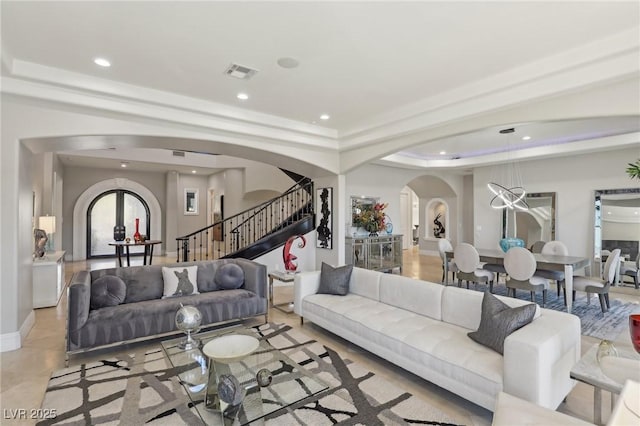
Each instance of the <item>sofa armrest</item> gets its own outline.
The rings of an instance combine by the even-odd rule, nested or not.
[[[70,281],[68,289],[68,334],[75,333],[84,326],[88,318],[90,309],[91,289],[91,276],[90,271],[85,270],[74,273]]]
[[[317,293],[320,282],[320,271],[313,271],[309,272],[302,272],[295,275],[294,282],[294,311],[297,315],[302,316],[302,301],[306,296]]]
[[[503,368],[503,388],[505,392],[544,407],[555,410],[576,383],[570,377],[570,370],[581,357],[581,329],[579,317],[570,314],[541,308],[541,316],[505,338]]]
[[[593,426],[593,424],[550,409],[544,408],[532,403],[510,395],[501,391],[498,395],[492,422],[492,426],[511,426],[520,424],[535,425],[545,425],[550,426],[554,425],[561,426]]]
[[[244,274],[244,288],[256,294],[261,298],[267,298],[267,291],[268,286],[267,281],[267,270],[265,265],[249,260],[240,258],[234,259],[235,263],[242,267]]]

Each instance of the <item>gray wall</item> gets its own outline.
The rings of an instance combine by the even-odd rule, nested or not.
[[[164,173],[154,172],[142,172],[122,170],[104,169],[92,169],[80,167],[66,167],[64,170],[65,181],[64,182],[63,205],[62,249],[70,253],[73,251],[73,234],[74,230],[73,215],[74,207],[79,196],[90,187],[99,182],[116,178],[125,178],[138,183],[144,186],[152,192],[157,199],[163,212],[166,207],[166,178]],[[87,232],[83,230],[77,230],[80,232]],[[165,225],[163,222],[162,228],[163,230]]]

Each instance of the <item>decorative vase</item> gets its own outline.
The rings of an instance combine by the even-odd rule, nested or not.
[[[617,357],[618,355],[617,350],[611,341],[607,340],[602,340],[599,345],[596,355],[596,358],[599,364],[604,356],[613,356]]]
[[[140,242],[141,238],[141,234],[139,232],[139,218],[136,218],[135,221],[135,232],[133,236],[133,240],[137,243]]]
[[[507,237],[509,238],[505,238],[501,239],[499,243],[501,248],[506,253],[510,248],[515,247],[525,247],[525,243],[523,239],[517,238]]]
[[[378,236],[378,232],[372,231],[374,232],[370,232],[369,235],[371,237],[376,237]]]
[[[635,350],[640,354],[640,314],[633,314],[629,316],[629,330],[632,343]]]

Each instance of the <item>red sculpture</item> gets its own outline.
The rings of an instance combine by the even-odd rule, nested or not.
[[[296,235],[289,238],[286,242],[284,246],[283,253],[283,258],[285,270],[289,272],[295,272],[297,269],[297,262],[293,262],[298,258],[296,256],[290,253],[290,251],[294,241],[299,237],[302,241],[298,243],[298,248],[304,248],[306,244],[306,240],[304,236],[300,235]]]

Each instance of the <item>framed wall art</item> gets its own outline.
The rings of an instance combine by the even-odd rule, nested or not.
[[[316,228],[317,236],[316,247],[319,248],[332,249],[333,236],[332,231],[332,220],[333,198],[333,190],[330,186],[326,188],[320,188],[316,190],[316,198],[315,202],[316,210]]]

